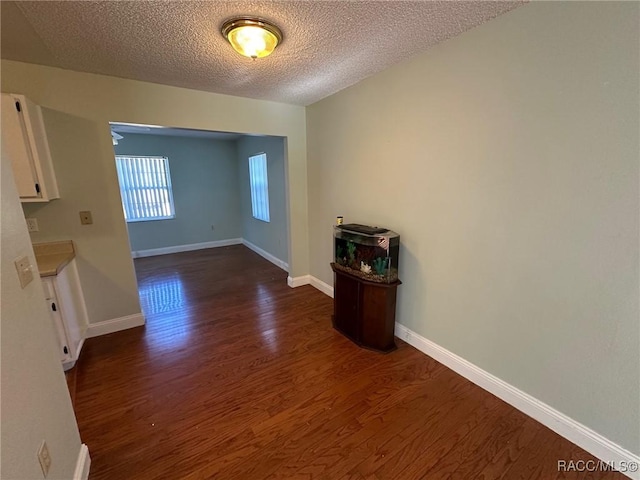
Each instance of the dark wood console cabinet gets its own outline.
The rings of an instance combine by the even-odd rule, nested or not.
[[[395,323],[396,291],[401,282],[397,281],[391,284],[370,282],[336,269],[332,266],[334,273],[334,306],[333,327],[361,347],[382,352],[388,352],[396,349],[394,333]]]

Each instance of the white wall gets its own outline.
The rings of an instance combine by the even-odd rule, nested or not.
[[[31,237],[36,242],[71,238],[77,245],[79,270],[91,323],[123,317],[140,312],[136,283],[122,211],[108,122],[126,122],[205,130],[273,135],[287,138],[287,173],[290,183],[288,206],[290,233],[289,262],[292,276],[308,274],[308,248],[305,109],[299,106],[220,95],[160,85],[3,60],[1,83],[3,92],[23,93],[36,103],[45,107],[45,121],[51,142],[54,168],[63,170],[59,175],[60,199],[38,207],[30,206],[24,210],[39,219],[41,232]],[[79,210],[92,210],[94,225],[80,226],[78,215]]]
[[[127,223],[131,250],[136,251],[241,238],[240,206],[236,141],[174,136],[123,134],[124,138],[114,148],[117,155],[163,156],[168,157],[175,211],[173,219]]]
[[[284,263],[288,263],[288,247],[287,240],[288,236],[287,213],[285,143],[282,137],[248,136],[237,140],[237,163],[239,182],[240,213],[242,228],[242,237],[246,240],[257,246]],[[265,152],[267,159],[270,218],[270,223],[255,219],[252,214],[248,157]]]
[[[52,461],[48,479],[72,479],[81,444],[77,426],[57,349],[53,324],[45,306],[44,293],[37,273],[33,282],[21,289],[13,261],[26,254],[35,267],[35,259],[18,199],[10,163],[3,150],[1,157],[0,188],[2,210],[0,231],[1,259],[0,301],[1,305],[1,334],[0,361],[2,390],[0,404],[2,422],[0,447],[1,451],[0,477],[7,480],[44,478],[36,455],[42,440],[46,440]]]
[[[639,3],[633,2],[535,2],[519,8],[307,108],[309,207],[311,274],[331,285],[332,227],[336,215],[345,215],[345,221],[387,226],[401,234],[399,302],[396,315],[400,323],[565,414],[634,453],[640,452],[639,243]]]

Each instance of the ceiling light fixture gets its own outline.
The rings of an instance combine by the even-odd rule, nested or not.
[[[282,42],[282,34],[279,28],[261,19],[248,17],[240,17],[226,21],[223,25],[221,30],[222,34],[229,42],[236,51],[242,55],[253,59],[265,57],[272,53],[278,44]]]

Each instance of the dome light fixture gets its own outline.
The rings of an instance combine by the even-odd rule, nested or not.
[[[245,17],[240,17],[226,21],[223,25],[221,30],[222,34],[236,51],[242,55],[253,59],[265,57],[272,53],[278,44],[282,42],[282,34],[279,28],[259,18]]]

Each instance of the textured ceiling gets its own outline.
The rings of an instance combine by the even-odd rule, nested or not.
[[[146,1],[1,1],[1,58],[219,93],[303,105],[307,105],[324,98],[431,46],[461,33],[520,5],[522,1],[308,1]],[[283,31],[284,41],[270,57],[253,60],[238,55],[220,34],[220,27],[228,18],[241,15],[255,15],[275,23]]]

